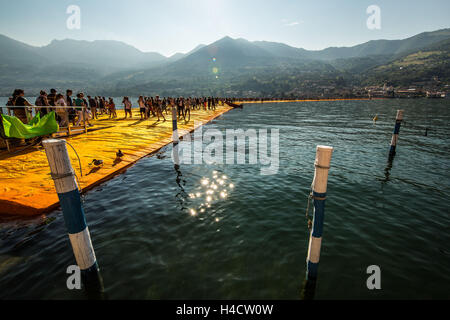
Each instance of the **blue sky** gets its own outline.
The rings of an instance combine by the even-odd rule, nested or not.
[[[96,40],[103,39],[123,41],[143,51],[156,51],[166,55],[189,51],[200,43],[209,44],[226,35],[236,38],[241,37],[252,41],[261,40],[281,42],[297,47],[313,50],[317,50],[332,46],[349,46],[376,39],[401,39],[426,31],[430,31],[450,27],[450,0],[428,0],[424,1],[408,0],[318,0],[314,1],[292,0],[141,0],[25,0],[3,1],[0,5],[0,33],[26,43],[39,46],[48,44],[51,40],[69,38],[83,40]],[[65,24],[69,16],[66,12],[68,5],[78,5],[81,10],[81,30],[68,30]],[[381,30],[369,30],[366,25],[366,21],[369,16],[365,11],[369,5],[378,5],[381,10]]]

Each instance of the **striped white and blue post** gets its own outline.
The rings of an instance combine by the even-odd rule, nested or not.
[[[60,201],[60,205],[63,212],[65,223],[76,261],[81,271],[83,282],[87,291],[94,291],[103,292],[103,282],[101,278],[93,246],[91,240],[89,230],[87,226],[84,212],[78,187],[67,149],[65,140],[51,139],[47,139],[42,142],[46,153],[56,191]]]
[[[314,281],[317,279],[323,231],[324,213],[328,176],[333,149],[333,147],[327,146],[317,146],[316,150],[315,169],[315,173],[312,186],[312,195],[314,207],[314,213],[312,229],[310,235],[307,262],[307,281]]]
[[[173,105],[172,106],[172,123],[173,131],[172,135],[173,145],[173,160],[176,167],[178,167],[180,163],[179,156],[179,137],[177,125],[177,107]]]
[[[403,121],[403,116],[404,110],[398,110],[397,113],[396,118],[396,122],[393,134],[391,141],[390,151],[389,153],[389,157],[392,158],[395,156],[396,152],[396,147],[398,142],[398,138],[402,121]]]

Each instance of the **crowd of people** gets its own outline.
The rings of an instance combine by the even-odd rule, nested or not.
[[[86,121],[87,125],[91,126],[90,120],[95,119],[99,119],[99,115],[105,115],[112,119],[117,118],[116,106],[113,98],[108,98],[97,96],[86,96],[81,92],[77,93],[74,98],[72,90],[68,89],[65,93],[58,93],[56,89],[51,89],[49,94],[45,91],[40,91],[40,95],[36,99],[34,105],[27,101],[24,90],[20,89],[16,89],[6,105],[10,113],[11,112],[24,123],[28,123],[31,113],[32,107],[43,116],[55,110],[56,119],[61,127],[69,126],[70,123],[75,126],[79,126],[82,121]],[[151,117],[157,117],[157,121],[166,121],[166,116],[172,107],[176,107],[178,119],[182,118],[186,121],[190,121],[191,114],[191,110],[215,110],[217,105],[226,103],[229,99],[223,99],[215,97],[180,97],[176,98],[172,97],[165,97],[161,98],[158,95],[154,97],[140,96],[136,102],[141,120],[149,119]],[[125,119],[133,117],[132,111],[133,104],[129,97],[124,97],[122,101],[125,113]]]
[[[140,119],[147,119],[152,116],[158,118],[158,122],[162,118],[164,122],[166,119],[164,113],[167,115],[169,107],[176,107],[177,111],[177,115],[179,119],[183,118],[185,121],[190,121],[191,111],[196,109],[201,110],[215,110],[217,105],[221,102],[223,105],[223,100],[216,97],[186,97],[188,98],[181,97],[177,98],[169,97],[160,98],[158,95],[154,97],[148,97],[140,96],[137,102],[139,107]],[[125,111],[127,112],[127,108],[124,101]],[[123,101],[128,100],[128,97],[125,97]],[[131,106],[129,110],[131,117]]]

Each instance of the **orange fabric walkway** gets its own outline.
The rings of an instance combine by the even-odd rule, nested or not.
[[[81,187],[84,192],[121,172],[141,158],[158,150],[162,147],[172,142],[172,117],[170,112],[166,116],[167,122],[156,122],[155,116],[141,122],[137,108],[133,110],[133,119],[124,120],[124,110],[117,110],[118,119],[109,120],[106,116],[101,116],[99,120],[91,121],[94,125],[91,131],[86,134],[65,138],[76,150],[80,158],[84,177],[80,177],[78,160],[72,149],[68,146],[69,153],[73,167],[79,179]],[[0,154],[0,214],[8,214],[29,216],[48,212],[58,207],[59,202],[51,176],[44,148],[35,146],[15,155],[4,153]],[[194,121],[200,121],[204,124],[232,109],[228,106],[218,106],[216,111],[191,110],[191,120],[187,123],[183,120],[178,121],[178,131],[185,130],[192,131],[194,127]],[[100,167],[88,166],[93,159],[101,159],[105,163]],[[120,149],[125,155],[120,162],[115,161],[116,152]]]

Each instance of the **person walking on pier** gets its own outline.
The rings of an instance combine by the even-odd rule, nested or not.
[[[156,110],[158,118],[158,121],[160,121],[160,116],[162,116],[165,122],[166,120],[164,116],[162,106],[162,102],[159,97],[160,96],[156,96],[155,103]]]
[[[155,100],[153,96],[151,98],[150,96],[149,103],[150,111],[154,118],[155,117],[157,116],[157,113],[155,105]]]
[[[89,113],[89,104],[87,100],[84,95],[84,93],[82,93],[82,98],[84,102],[86,107],[85,110],[86,113]]]
[[[164,98],[161,103],[161,112],[165,112],[166,115],[168,115],[168,109],[167,107],[169,103],[168,99]]]
[[[184,101],[183,97],[181,97],[177,99],[177,104],[178,118],[181,119],[182,115],[184,118]]]
[[[185,101],[184,119],[186,122],[186,117],[189,112],[189,117],[187,121],[188,122],[190,121],[191,111],[191,99],[189,96]]]
[[[47,97],[47,93],[41,89],[39,97],[35,100],[35,105],[41,107],[45,107],[49,106],[48,100]],[[40,116],[43,116],[48,113],[48,108],[37,108],[36,111],[40,112]]]
[[[12,109],[15,117],[17,117],[22,123],[26,124],[28,123],[28,119],[27,115],[28,111],[25,107],[29,107],[33,106],[24,98],[24,90],[20,89],[16,89],[13,94],[13,105],[16,107],[10,107],[7,109]]]
[[[66,90],[66,95],[65,99],[66,103],[67,106],[72,107],[73,105],[73,101],[71,97],[73,93],[73,91],[69,89]],[[68,109],[69,117],[69,122],[72,122],[74,126],[75,125],[76,111],[74,108],[70,108]]]
[[[59,121],[59,125],[60,127],[64,127],[69,126],[69,117],[67,105],[63,95],[61,94],[57,94],[56,97],[56,106],[61,108],[57,108],[56,111]]]
[[[151,103],[151,99],[149,97],[145,97],[145,101],[146,117],[147,119],[150,118],[152,109]]]
[[[140,96],[137,102],[138,102],[139,107],[140,111],[140,114],[141,120],[146,119],[146,114],[145,103],[143,97],[144,96]]]
[[[114,118],[112,119],[117,118],[116,107],[114,102],[112,98],[110,96],[108,104],[109,110],[109,119]]]
[[[96,119],[98,119],[97,108],[97,103],[95,99],[90,96],[88,96],[88,100],[90,109],[92,114],[92,118],[95,120]]]
[[[88,119],[86,107],[87,107],[84,97],[84,93],[79,93],[78,92],[77,97],[74,101],[74,105],[77,112],[77,114],[78,118],[76,123],[75,126],[79,126],[82,120],[88,124],[89,126],[93,126],[89,123]]]
[[[105,102],[102,98],[102,97],[99,96],[98,99],[98,107],[100,111],[101,116],[102,115],[105,114]]]
[[[56,106],[56,93],[57,93],[56,89],[52,89],[51,88],[50,93],[47,97],[48,102],[50,106]]]
[[[83,117],[83,107],[85,107],[84,101],[83,101],[81,93],[79,93],[76,95],[76,99],[73,101],[75,108],[77,116],[77,121],[75,124],[75,126],[79,126]]]
[[[127,116],[129,113],[130,117],[131,120],[132,116],[132,106],[131,102],[130,102],[128,97],[124,97],[123,101],[122,102],[124,105],[125,115],[125,119],[127,119]]]

